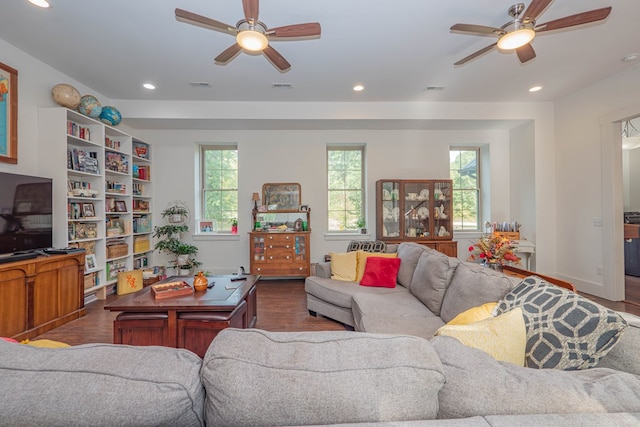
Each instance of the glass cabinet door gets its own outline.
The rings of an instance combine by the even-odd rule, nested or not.
[[[402,204],[403,203],[404,222],[403,235],[404,238],[427,238],[431,237],[431,233],[430,222],[432,214],[429,209],[430,205],[430,198],[432,194],[431,184],[426,181],[413,181],[404,183]]]
[[[295,261],[307,261],[307,235],[296,235],[294,238]]]
[[[452,216],[452,185],[451,181],[437,181],[434,183],[433,196],[433,238],[447,239],[451,239]]]
[[[252,244],[253,246],[253,251],[254,261],[265,261],[265,241],[264,236],[254,236]]]
[[[380,183],[378,190],[381,202],[382,214],[382,237],[399,237],[401,228],[400,203],[400,183],[396,181],[384,181]]]

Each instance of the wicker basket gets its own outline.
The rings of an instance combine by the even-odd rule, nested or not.
[[[107,248],[107,258],[114,258],[118,257],[125,256],[129,253],[129,248],[128,244],[124,243],[118,243],[120,244],[108,245]]]

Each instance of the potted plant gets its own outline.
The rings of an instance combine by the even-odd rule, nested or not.
[[[356,227],[360,229],[361,234],[366,234],[367,232],[366,225],[366,221],[363,219],[365,218],[361,218],[356,221]]]
[[[179,275],[182,276],[187,276],[191,275],[191,272],[197,269],[202,263],[192,258],[188,258],[186,262],[181,265],[176,266],[179,270]]]
[[[162,219],[166,218],[170,223],[180,223],[185,222],[188,217],[189,212],[187,208],[178,204],[175,204],[168,207],[161,212]]]
[[[237,217],[236,219],[235,217],[230,220],[231,228],[231,233],[234,234],[238,234],[238,226]]]

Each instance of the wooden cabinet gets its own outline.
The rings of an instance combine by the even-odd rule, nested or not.
[[[0,336],[7,336],[18,340],[29,339],[62,325],[85,314],[83,289],[84,253],[64,255],[55,255],[10,263],[0,264]]]
[[[310,275],[310,260],[309,245],[310,232],[250,232],[250,266],[251,274],[258,275],[265,277],[272,276],[281,277],[306,277]]]
[[[453,257],[457,257],[457,243],[452,240],[452,233],[453,229],[452,216],[453,185],[451,180],[402,180],[389,179],[376,181],[376,205],[377,239],[390,243],[396,243],[410,241],[426,245]]]
[[[38,154],[42,172],[53,178],[54,215],[53,224],[53,246],[58,247],[74,246],[84,248],[87,254],[95,255],[96,268],[87,276],[85,294],[89,298],[106,298],[108,286],[116,283],[117,272],[152,265],[150,241],[152,232],[151,209],[151,146],[117,129],[68,109],[55,107],[39,109],[39,127],[40,141]],[[67,216],[63,214],[66,205]]]

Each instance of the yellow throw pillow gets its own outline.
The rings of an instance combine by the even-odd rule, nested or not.
[[[490,302],[477,307],[472,308],[463,312],[459,314],[453,319],[446,325],[468,325],[488,318],[492,316],[492,311],[497,304],[497,302]]]
[[[61,342],[51,340],[47,339],[40,339],[35,341],[25,340],[21,341],[21,344],[29,345],[31,346],[43,348],[60,348],[71,347],[68,344]]]
[[[339,253],[330,252],[331,260],[331,278],[336,280],[349,281],[356,281],[356,275],[357,255],[355,251],[351,252]]]
[[[526,331],[522,309],[518,307],[497,317],[491,317],[469,325],[445,325],[436,332],[436,336],[448,336],[456,338],[464,345],[484,351],[497,360],[513,363],[519,366],[525,366]]]
[[[366,259],[371,256],[376,257],[397,258],[397,253],[388,253],[368,252],[359,250],[356,251],[357,255],[357,263],[356,276],[355,281],[360,282],[364,275],[366,264]]]

